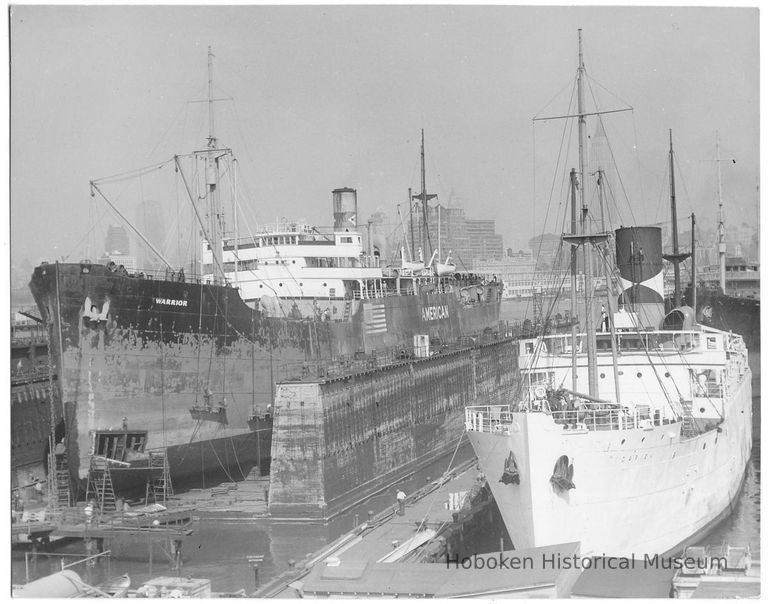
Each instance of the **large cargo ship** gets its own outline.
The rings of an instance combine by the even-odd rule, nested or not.
[[[740,257],[725,257],[724,284],[726,289],[721,289],[718,280],[718,276],[715,271],[708,271],[699,275],[699,283],[704,287],[698,287],[696,294],[697,318],[703,324],[725,331],[731,331],[742,335],[749,350],[755,351],[760,350],[760,275],[759,264]]]
[[[154,470],[150,452],[164,451],[162,465],[176,488],[244,478],[256,465],[266,474],[271,450],[271,406],[275,382],[299,378],[326,362],[342,363],[388,353],[407,358],[426,350],[498,330],[502,282],[480,276],[460,274],[428,249],[386,267],[356,229],[357,192],[345,187],[333,192],[334,228],[326,230],[289,222],[262,228],[247,238],[225,233],[219,196],[222,174],[233,168],[231,150],[220,147],[212,131],[206,148],[190,155],[200,178],[187,177],[178,156],[170,160],[188,192],[204,238],[197,275],[167,266],[163,272],[132,272],[114,263],[44,263],[35,268],[29,285],[50,335],[52,359],[61,396],[65,430],[63,441],[73,482],[83,484],[95,460],[111,468],[116,491],[125,488],[124,496],[139,494]],[[112,205],[99,180],[91,182],[92,190]],[[426,209],[429,196],[422,176],[422,193],[414,196]],[[195,203],[208,202],[204,221]],[[197,181],[201,190],[190,190]]]
[[[708,267],[697,274],[697,286],[695,307],[697,318],[702,324],[726,331],[732,331],[741,335],[750,350],[756,351],[760,349],[760,271],[759,262],[751,261],[740,255],[727,256],[726,235],[722,191],[721,162],[719,136],[716,141],[716,156],[718,191],[718,265]]]

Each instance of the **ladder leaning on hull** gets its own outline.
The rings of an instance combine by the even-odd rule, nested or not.
[[[55,513],[71,506],[70,477],[66,452],[61,446],[58,450],[54,445],[53,438],[49,436],[49,442],[50,446],[48,460],[48,500],[51,511]]]
[[[145,499],[147,506],[150,502],[150,497],[156,503],[166,504],[167,498],[173,495],[173,488],[171,479],[169,466],[165,450],[159,450],[155,451],[149,451],[149,473],[147,481]]]
[[[87,502],[94,501],[99,512],[110,511],[116,510],[116,498],[111,474],[110,463],[108,459],[101,456],[93,455],[91,456],[86,493],[86,498]]]

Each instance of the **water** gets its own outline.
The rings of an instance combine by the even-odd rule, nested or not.
[[[253,555],[264,555],[264,560],[259,565],[259,578],[262,585],[287,569],[290,560],[299,561],[366,520],[369,511],[376,513],[394,504],[396,489],[401,488],[407,493],[412,493],[449,469],[450,456],[421,469],[395,486],[371,498],[328,523],[290,523],[248,518],[233,518],[222,521],[201,519],[195,526],[193,535],[185,539],[182,548],[183,567],[180,574],[211,579],[213,591],[230,592],[243,588],[250,594],[255,588],[254,570],[247,557]],[[108,577],[126,573],[131,577],[132,588],[136,588],[151,577],[175,575],[168,560],[156,545],[153,551],[153,564],[151,576],[148,564],[148,542],[140,540],[133,543],[113,547],[113,554],[108,563],[104,561],[91,568],[80,565],[73,568],[87,583],[96,584]],[[61,567],[61,557],[41,557],[29,567],[31,580],[59,571]],[[25,550],[19,549],[12,552],[12,584],[25,583]],[[82,541],[51,544],[48,552],[81,554],[85,551]],[[456,456],[454,465],[474,457],[470,447],[463,447]]]
[[[253,569],[246,557],[250,555],[264,555],[264,561],[260,564],[259,575],[262,584],[287,569],[290,560],[299,561],[366,519],[368,510],[377,512],[393,504],[397,486],[374,497],[327,524],[285,523],[243,518],[222,521],[202,520],[196,524],[194,534],[185,540],[182,550],[182,576],[210,577],[213,591],[235,591],[243,588],[250,594],[255,586]],[[732,514],[701,540],[701,544],[749,545],[759,555],[760,541],[760,352],[751,352],[750,363],[753,373],[753,451],[742,492],[734,507]],[[128,573],[132,579],[132,587],[136,588],[152,576],[173,575],[170,564],[158,548],[154,548],[152,574],[148,565],[148,543],[141,541],[115,548],[111,560],[89,568],[79,566],[74,568],[86,581],[93,584],[112,576]],[[413,492],[431,478],[441,475],[448,467],[450,459],[445,458],[421,470],[399,484],[407,492]],[[532,305],[523,300],[502,302],[502,320],[514,321],[532,315]],[[60,570],[60,558],[40,557],[36,563],[30,565],[30,580]],[[12,583],[25,583],[25,559],[23,550],[14,550],[12,557]],[[51,551],[80,554],[85,550],[81,541],[52,545]],[[457,463],[472,456],[471,450],[465,447],[457,458]],[[504,530],[501,524],[497,530],[501,535]]]

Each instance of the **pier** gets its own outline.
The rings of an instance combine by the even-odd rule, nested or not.
[[[564,573],[556,569],[538,569],[531,573],[497,572],[495,565],[499,556],[508,559],[513,553],[505,550],[502,537],[499,552],[468,557],[451,552],[461,551],[466,531],[474,523],[495,512],[484,478],[471,460],[406,497],[402,510],[393,500],[393,506],[376,515],[370,514],[367,520],[326,547],[297,563],[289,563],[290,569],[254,592],[253,597],[466,597],[488,595],[511,597],[562,597],[576,580],[578,573]],[[552,547],[552,553],[563,555],[578,553],[579,543]],[[462,562],[465,557],[474,561],[469,569]],[[514,552],[515,558],[522,552]]]

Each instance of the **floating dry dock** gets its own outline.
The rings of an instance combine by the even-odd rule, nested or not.
[[[422,358],[410,358],[363,370],[345,371],[342,367],[336,375],[308,376],[301,380],[280,382],[276,387],[268,509],[271,516],[278,518],[330,518],[358,502],[396,482],[411,472],[451,453],[464,431],[464,407],[470,404],[491,404],[507,401],[520,381],[517,369],[518,340],[490,335],[487,339],[475,341]]]

